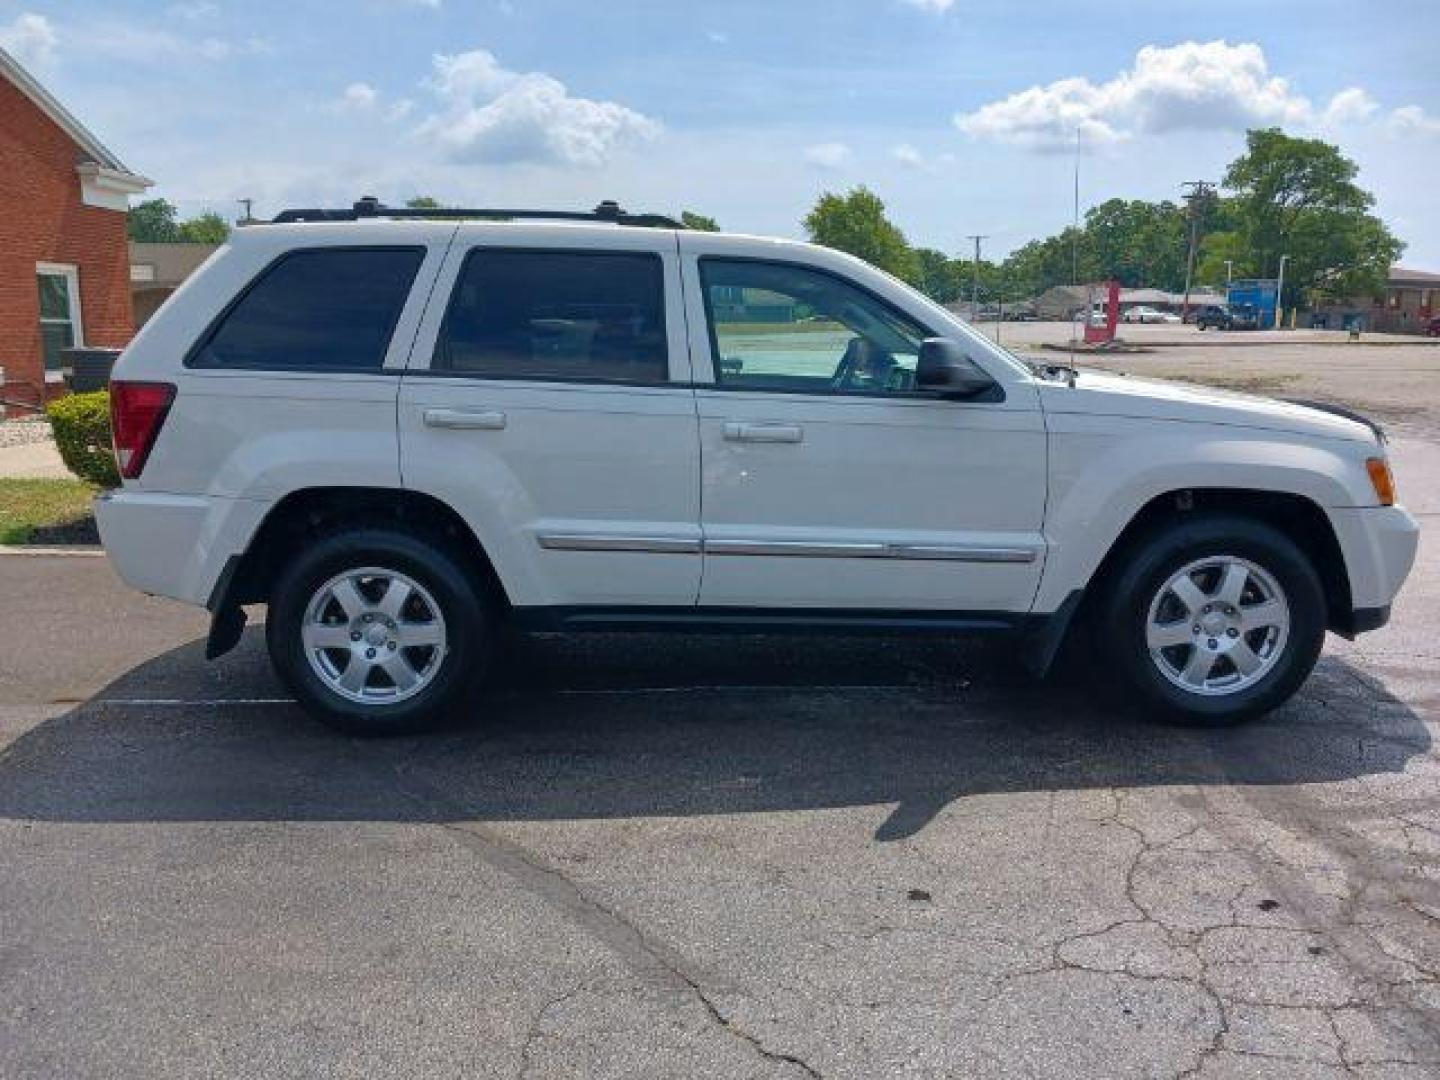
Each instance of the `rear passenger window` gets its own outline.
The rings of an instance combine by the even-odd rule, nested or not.
[[[663,304],[663,272],[660,258],[652,254],[476,250],[467,255],[436,348],[431,370],[517,379],[537,378],[656,383],[667,380],[667,354]]]
[[[193,357],[193,364],[205,367],[282,369],[380,369],[396,322],[424,255],[424,248],[332,248],[289,253],[270,266],[241,296]]]

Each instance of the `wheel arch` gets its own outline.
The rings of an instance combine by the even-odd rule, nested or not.
[[[1276,529],[1297,545],[1314,566],[1324,589],[1329,629],[1339,629],[1342,617],[1352,609],[1350,581],[1344,555],[1332,523],[1322,507],[1308,496],[1290,492],[1252,489],[1188,487],[1169,490],[1151,498],[1135,512],[1109,548],[1086,583],[1086,598],[1099,595],[1109,579],[1133,549],[1158,531],[1198,513],[1228,513],[1260,521]]]
[[[222,576],[209,606],[218,621],[224,612],[244,604],[266,602],[276,569],[289,551],[308,536],[353,525],[393,525],[422,534],[455,547],[464,557],[486,599],[508,610],[510,599],[487,551],[467,522],[452,507],[432,495],[408,489],[376,487],[314,487],[291,491],[272,508],[258,526],[245,552],[236,558]]]

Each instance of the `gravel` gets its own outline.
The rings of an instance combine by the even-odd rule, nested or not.
[[[42,417],[0,421],[0,449],[52,441],[50,424]]]

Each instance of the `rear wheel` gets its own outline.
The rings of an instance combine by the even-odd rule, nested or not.
[[[1193,518],[1154,534],[1140,544],[1103,592],[1097,626],[1102,670],[1119,675],[1119,681],[1149,712],[1184,723],[1208,725],[1231,724],[1273,709],[1291,696],[1312,670],[1322,646],[1326,622],[1324,592],[1314,568],[1301,550],[1280,531],[1252,519],[1216,515]]]
[[[267,641],[274,666],[306,710],[332,726],[360,735],[400,735],[426,730],[458,717],[478,690],[485,672],[491,634],[479,594],[459,558],[442,542],[391,529],[359,529],[334,533],[313,543],[293,561],[274,588],[267,619]]]

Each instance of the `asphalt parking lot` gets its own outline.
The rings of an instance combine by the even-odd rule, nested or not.
[[[1000,645],[944,640],[596,637],[511,643],[486,714],[472,729],[424,739],[364,743],[331,735],[298,713],[269,673],[257,629],[222,662],[202,661],[203,614],[129,593],[98,557],[0,556],[0,1077],[224,1076],[729,1077],[1416,1077],[1440,1075],[1440,552],[1428,537],[1391,627],[1351,644],[1332,638],[1317,673],[1293,702],[1260,723],[1225,733],[1153,728],[1111,710],[1080,684],[1029,684]],[[1440,447],[1417,421],[1393,447],[1402,498],[1431,525],[1440,517]]]

